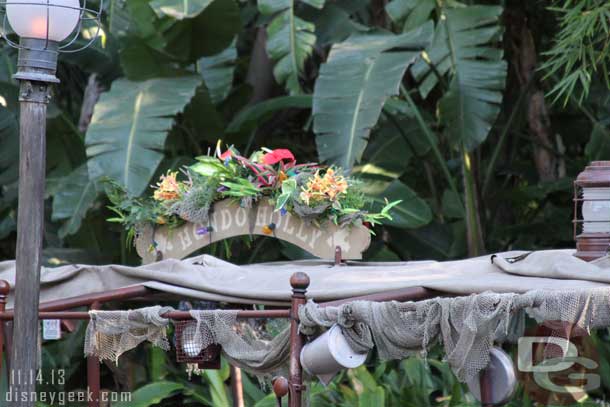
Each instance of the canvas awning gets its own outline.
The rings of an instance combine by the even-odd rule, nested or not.
[[[312,281],[307,296],[319,302],[329,301],[411,287],[419,286],[456,295],[465,295],[490,291],[501,293],[522,293],[533,290],[574,290],[604,287],[610,282],[610,263],[606,258],[590,264],[572,256],[573,250],[551,250],[534,252],[520,261],[510,263],[504,259],[518,256],[527,252],[510,252],[497,254],[493,264],[490,255],[465,260],[442,262],[431,261],[417,262],[395,262],[379,263],[351,262],[344,266],[336,266],[326,261],[312,260],[256,264],[240,266],[206,255],[183,260],[170,259],[137,267],[117,265],[92,266],[86,265],[70,265],[53,268],[43,268],[41,276],[41,302],[63,299],[85,294],[97,293],[140,284],[152,289],[182,297],[234,303],[281,305],[289,303],[291,291],[289,278],[296,271],[306,272]],[[6,280],[13,286],[15,269],[13,261],[0,262],[0,279]],[[12,308],[12,290],[7,306]]]

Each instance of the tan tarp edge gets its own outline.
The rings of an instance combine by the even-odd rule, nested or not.
[[[444,262],[350,263],[346,266],[334,266],[328,262],[313,260],[239,266],[205,255],[183,260],[170,259],[137,267],[114,265],[96,266],[72,265],[43,269],[41,279],[41,302],[110,290],[133,285],[142,284],[150,288],[184,297],[238,303],[255,303],[271,305],[287,304],[291,291],[288,278],[296,271],[306,272],[311,280],[308,296],[318,302],[334,300],[409,287],[420,286],[458,295],[491,291],[501,293],[521,293],[532,290],[575,290],[604,287],[610,282],[610,262],[606,260],[593,264],[582,261],[572,256],[573,250],[536,251],[519,262],[510,263],[502,259],[520,255],[525,252],[499,253],[492,264],[490,255],[472,259]],[[14,261],[0,262],[0,278],[14,285]],[[12,291],[8,301],[12,308]]]

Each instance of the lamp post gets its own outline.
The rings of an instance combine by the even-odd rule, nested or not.
[[[20,155],[15,290],[13,351],[11,355],[11,404],[17,406],[33,406],[35,399],[29,396],[36,391],[38,356],[39,321],[38,317],[40,272],[43,242],[46,127],[47,105],[50,99],[50,87],[59,81],[56,76],[58,54],[63,51],[72,52],[77,50],[67,48],[77,39],[84,20],[96,20],[99,34],[102,3],[98,11],[88,9],[86,3],[81,7],[80,0],[8,0],[0,4],[4,15],[3,36],[9,45],[19,49],[17,73],[13,77],[19,81],[20,123]],[[17,43],[10,40],[6,30],[7,19],[12,31],[21,38]],[[83,48],[88,46],[95,40],[96,34]],[[73,33],[75,33],[68,42],[61,44]]]

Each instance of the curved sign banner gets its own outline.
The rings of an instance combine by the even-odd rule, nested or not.
[[[196,251],[213,243],[232,237],[247,235],[268,235],[289,242],[322,259],[334,259],[336,246],[341,247],[343,260],[358,260],[362,258],[362,253],[368,248],[371,238],[368,229],[363,226],[350,226],[341,228],[329,222],[320,227],[307,223],[297,216],[287,213],[283,215],[265,200],[250,208],[243,208],[231,201],[225,200],[215,203],[208,225],[188,223],[176,228],[164,226],[155,228],[148,227],[141,231],[136,239],[136,250],[145,263],[168,258],[184,258]]]

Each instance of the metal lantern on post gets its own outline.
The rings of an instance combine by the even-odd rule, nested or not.
[[[9,45],[19,50],[17,72],[13,77],[20,82],[19,100],[20,104],[20,154],[15,294],[15,317],[11,369],[18,374],[11,374],[11,391],[17,394],[34,394],[35,382],[37,364],[39,285],[43,238],[44,208],[46,112],[50,96],[50,85],[60,81],[55,77],[59,52],[76,52],[91,45],[101,30],[100,18],[104,2],[100,0],[99,10],[88,9],[86,1],[81,5],[80,0],[9,0],[0,2],[0,12],[3,16],[2,35]],[[77,49],[70,47],[75,43],[87,21],[97,24],[85,45]],[[34,400],[14,402],[21,406],[34,406]],[[10,40],[13,35],[19,36],[19,41]]]
[[[610,161],[596,161],[590,163],[577,177],[574,183],[574,234],[577,250],[575,256],[586,261],[590,261],[607,255],[610,247]]]

